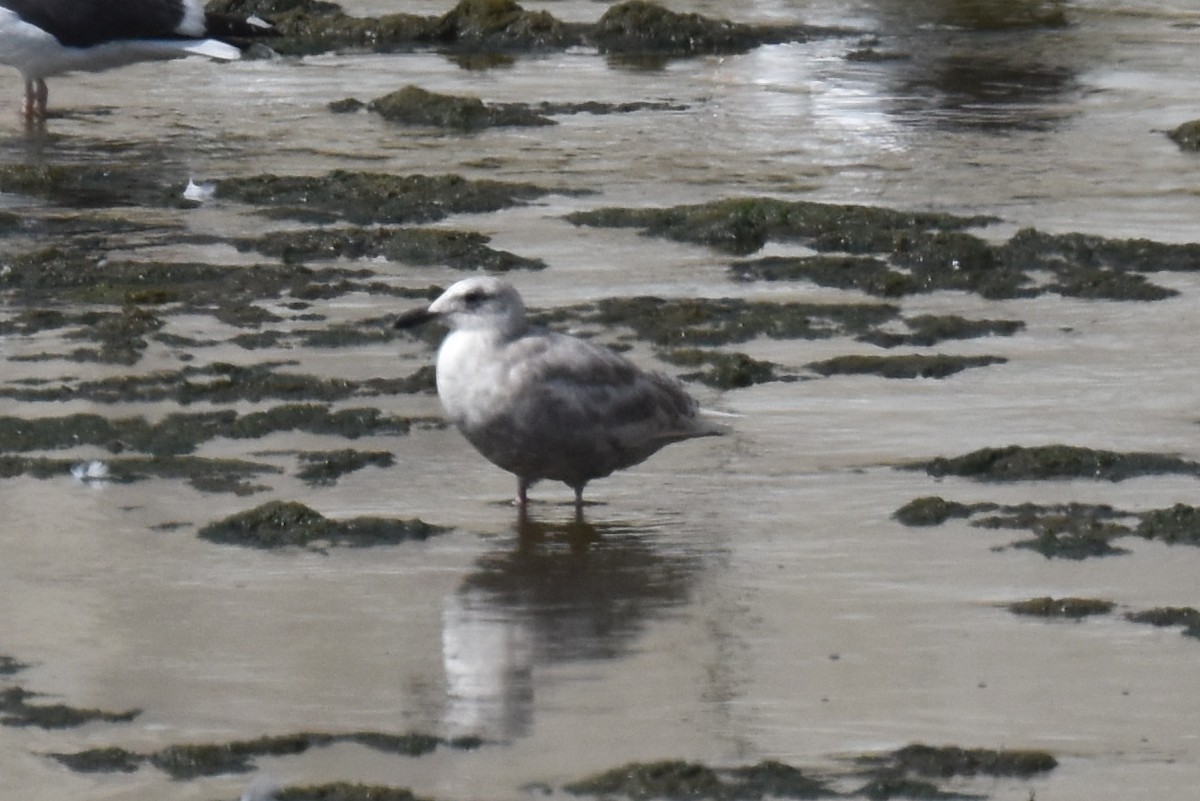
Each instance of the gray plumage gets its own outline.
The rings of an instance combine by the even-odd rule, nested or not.
[[[724,429],[702,417],[697,404],[673,377],[642,370],[615,352],[580,339],[528,325],[520,296],[511,285],[492,277],[475,277],[455,283],[427,308],[403,314],[396,324],[400,329],[438,318],[452,329],[439,350],[436,373],[438,393],[449,418],[484,457],[518,477],[518,504],[525,505],[528,487],[541,478],[562,481],[574,489],[578,506],[586,483],[639,463],[669,443],[724,433]]]

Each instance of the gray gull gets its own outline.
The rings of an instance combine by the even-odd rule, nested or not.
[[[48,93],[45,78],[71,71],[100,71],[140,61],[200,55],[219,60],[236,60],[241,56],[238,48],[229,43],[275,33],[273,26],[256,16],[244,19],[207,13],[201,0],[0,0],[0,63],[19,69],[25,81],[24,117],[31,119],[45,119]]]
[[[528,487],[540,479],[563,481],[574,490],[577,511],[581,510],[583,489],[589,481],[640,463],[666,445],[688,439],[725,433],[725,428],[702,417],[698,405],[677,380],[661,373],[644,371],[610,349],[570,336],[529,325],[523,303],[515,287],[494,277],[473,277],[455,283],[426,308],[405,312],[395,323],[395,328],[409,328],[437,318],[452,330],[440,346],[436,367],[437,392],[446,413],[469,442],[489,461],[518,477],[517,505],[526,508]]]

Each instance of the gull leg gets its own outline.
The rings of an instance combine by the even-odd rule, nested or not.
[[[25,79],[25,92],[23,108],[23,116],[28,120],[45,119],[47,112],[48,88],[44,80],[40,79]]]
[[[530,484],[523,479],[519,479],[518,493],[515,502],[518,507],[523,511],[526,509],[528,503],[527,492]]]

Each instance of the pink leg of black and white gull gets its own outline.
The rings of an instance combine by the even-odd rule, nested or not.
[[[273,35],[274,27],[256,16],[243,19],[208,14],[200,0],[0,0],[0,63],[17,69],[24,79],[25,91],[22,113],[28,121],[46,118],[48,94],[46,78],[74,71],[102,71],[141,61],[168,59],[196,55],[224,61],[240,59],[240,46],[257,37]]]

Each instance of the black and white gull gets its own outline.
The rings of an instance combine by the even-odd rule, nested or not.
[[[45,119],[48,93],[45,78],[73,71],[101,71],[141,61],[199,55],[219,60],[237,60],[241,51],[231,43],[273,33],[273,26],[256,16],[242,19],[207,13],[201,0],[0,0],[0,63],[16,68],[25,80],[24,116],[28,119]]]
[[[407,312],[396,321],[396,328],[408,328],[436,319],[452,329],[439,348],[436,367],[437,392],[448,417],[481,455],[518,478],[517,504],[524,510],[529,486],[542,479],[562,481],[574,490],[577,511],[581,509],[583,491],[588,482],[640,463],[668,444],[693,438],[724,434],[726,428],[705,418],[697,403],[674,377],[643,370],[619,354],[581,339],[529,325],[522,300],[515,287],[494,277],[473,277],[455,283],[428,307]]]

